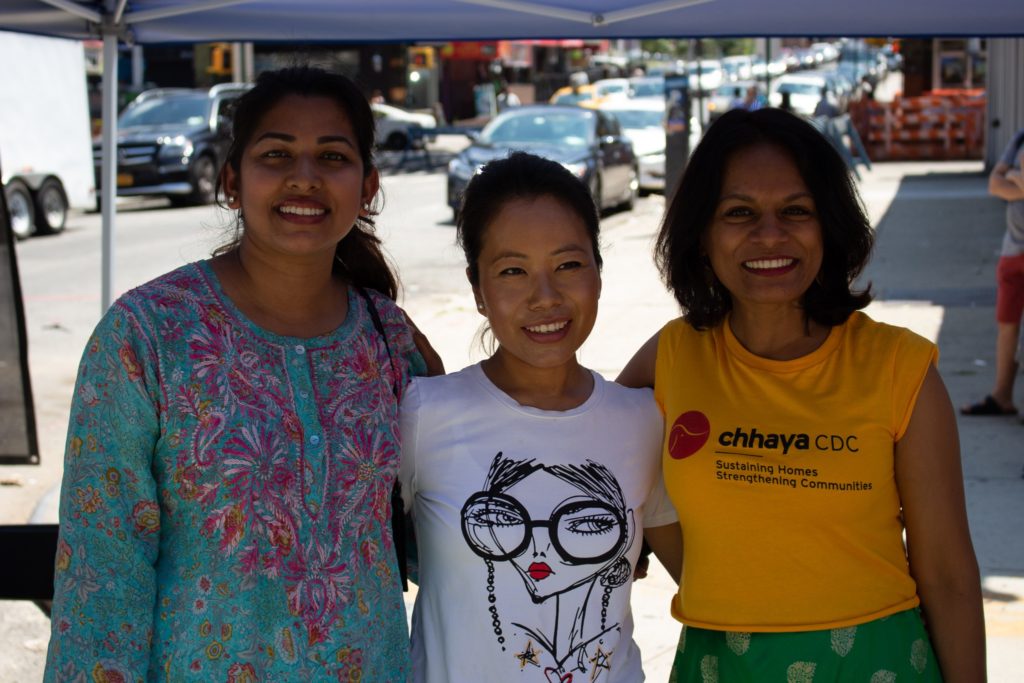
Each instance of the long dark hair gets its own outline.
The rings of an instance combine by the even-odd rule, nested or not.
[[[296,66],[261,73],[254,86],[237,100],[233,108],[232,141],[224,164],[239,174],[243,154],[263,116],[283,99],[292,95],[329,98],[335,101],[347,115],[353,129],[366,176],[374,170],[373,152],[375,137],[375,124],[371,108],[360,89],[348,77],[311,66]],[[373,215],[379,213],[379,192],[367,216],[360,215],[352,229],[337,245],[333,273],[351,284],[379,291],[393,300],[398,296],[399,280],[383,252],[380,239],[375,235]],[[233,240],[215,250],[215,254],[221,254],[237,247],[245,220],[239,215]],[[218,179],[218,192],[221,188],[223,173]]]
[[[775,145],[788,153],[814,199],[822,230],[823,260],[817,279],[803,295],[801,303],[807,319],[829,327],[845,322],[852,312],[865,307],[871,300],[870,287],[855,292],[850,287],[868,261],[873,243],[872,229],[845,163],[829,141],[804,119],[779,109],[766,108],[754,111],[734,110],[726,113],[712,125],[694,151],[668,207],[656,243],[655,258],[665,282],[684,311],[684,317],[696,330],[717,326],[732,308],[731,294],[710,271],[702,242],[715,214],[727,165],[738,152],[762,144]]]

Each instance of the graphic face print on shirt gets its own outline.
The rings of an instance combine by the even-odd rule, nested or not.
[[[620,627],[606,622],[607,604],[616,588],[626,585],[632,573],[630,562],[624,557],[632,542],[635,529],[632,509],[627,509],[619,482],[607,468],[590,460],[580,464],[542,465],[533,460],[513,460],[498,453],[493,461],[483,489],[471,495],[462,508],[462,534],[471,550],[485,561],[488,569],[487,597],[497,640],[504,652],[508,641],[525,668],[529,663],[558,680],[572,680],[573,672],[587,673],[593,681],[609,665],[611,650],[602,648],[604,635]],[[538,611],[533,622],[502,625],[497,590],[508,590],[508,586],[495,584],[495,563],[511,563]],[[595,587],[602,591],[601,601],[588,620],[588,606]],[[542,624],[557,625],[567,618],[572,621],[571,628],[553,629]]]

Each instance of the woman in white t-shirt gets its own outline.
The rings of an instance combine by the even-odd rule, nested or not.
[[[663,420],[650,392],[617,386],[579,364],[575,355],[595,323],[601,286],[597,210],[586,186],[560,164],[521,152],[486,165],[466,189],[457,229],[477,305],[498,344],[490,358],[454,374],[411,383],[401,403],[403,497],[411,510],[417,538],[419,590],[413,616],[412,650],[415,682],[509,681],[626,683],[643,680],[639,650],[633,640],[629,599],[633,575],[644,538],[676,579],[681,555],[679,527],[661,481],[660,455]]]

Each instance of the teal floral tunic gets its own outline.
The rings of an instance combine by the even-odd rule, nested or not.
[[[45,681],[60,681],[405,681],[409,670],[406,619],[390,529],[390,494],[399,463],[396,390],[425,369],[400,311],[387,298],[371,292],[388,336],[393,363],[361,296],[350,288],[348,318],[336,331],[310,340],[278,336],[255,326],[224,296],[207,261],[184,266],[122,296],[100,322],[83,355],[73,399],[62,488],[51,640]]]

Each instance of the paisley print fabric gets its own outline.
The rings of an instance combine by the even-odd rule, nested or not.
[[[83,355],[73,399],[62,489],[51,642],[45,679],[51,681],[404,681],[409,669],[406,620],[389,524],[391,490],[398,469],[397,391],[424,368],[400,311],[382,296],[372,293],[395,356],[393,364],[359,293],[350,289],[347,321],[334,332],[310,340],[278,336],[254,326],[225,298],[207,261],[183,267],[124,295],[100,322]]]

